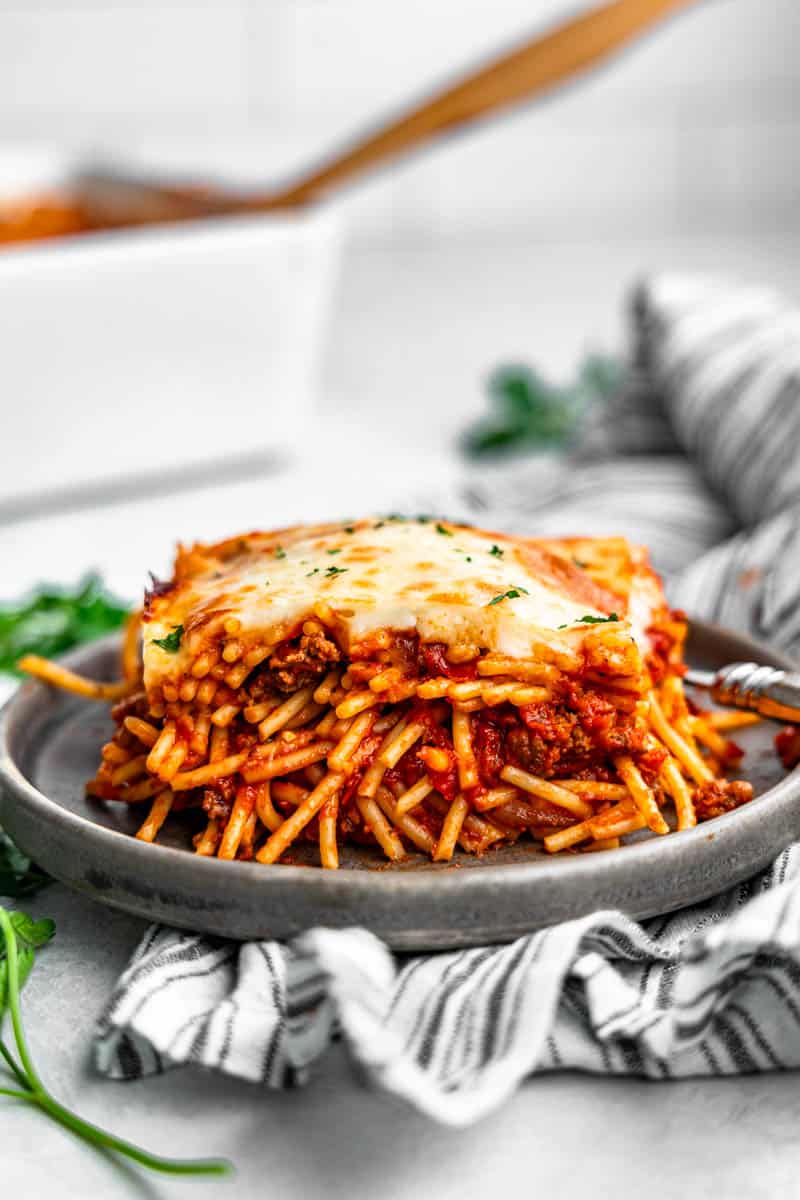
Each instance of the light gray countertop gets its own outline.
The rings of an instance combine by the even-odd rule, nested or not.
[[[407,1200],[540,1195],[678,1198],[771,1197],[796,1193],[799,1098],[794,1075],[664,1083],[565,1076],[537,1077],[491,1118],[468,1130],[445,1130],[388,1098],[367,1093],[355,1079],[340,1047],[332,1049],[306,1089],[278,1094],[187,1069],[133,1084],[111,1083],[93,1074],[88,1051],[93,1023],[143,929],[143,923],[52,886],[29,906],[56,919],[59,934],[39,960],[25,993],[24,1010],[36,1061],[55,1094],[83,1115],[153,1149],[172,1155],[226,1155],[239,1166],[235,1183],[147,1179],[118,1169],[25,1108],[3,1104],[0,1119],[3,1195],[33,1198],[214,1196]],[[275,524],[324,512],[331,499],[324,465],[335,446],[352,462],[336,492],[336,511],[389,507],[419,489],[423,475],[445,486],[456,473],[451,437],[481,405],[480,379],[497,361],[526,358],[564,376],[585,345],[612,347],[620,342],[622,287],[644,269],[663,265],[725,270],[791,288],[800,276],[800,246],[786,238],[755,238],[748,242],[709,241],[615,247],[470,246],[362,252],[346,259],[323,381],[321,412],[312,441],[289,468],[268,478],[175,496],[31,518],[0,527],[4,595],[12,596],[41,578],[70,581],[82,564],[98,566],[122,594],[135,595],[146,567],[163,568],[174,537],[230,532],[242,525]],[[363,450],[381,444],[382,458],[366,468]]]
[[[797,1129],[800,1101],[794,1074],[663,1083],[569,1075],[540,1077],[528,1083],[501,1111],[465,1131],[441,1128],[390,1099],[368,1093],[357,1083],[340,1046],[331,1051],[306,1089],[277,1093],[188,1069],[133,1083],[110,1083],[93,1075],[87,1047],[94,1019],[144,925],[137,919],[113,913],[55,886],[37,899],[35,909],[55,915],[60,933],[40,959],[24,996],[33,1053],[54,1093],[85,1116],[158,1152],[187,1155],[225,1154],[237,1163],[235,1182],[166,1180],[128,1175],[28,1110],[4,1106],[0,1128],[5,1196],[83,1200],[92,1195],[157,1200],[194,1195],[297,1198],[340,1197],[355,1200],[461,1199],[487,1196],[634,1197],[709,1199],[791,1196],[797,1191]]]

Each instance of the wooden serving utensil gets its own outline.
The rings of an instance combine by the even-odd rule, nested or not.
[[[201,218],[216,215],[287,210],[315,201],[328,191],[408,151],[420,147],[440,135],[527,100],[590,68],[673,12],[688,6],[694,0],[614,0],[565,22],[553,30],[500,57],[342,150],[284,186],[268,192],[239,194],[212,189],[166,186],[102,171],[92,171],[80,178],[81,196],[93,221],[106,225]]]

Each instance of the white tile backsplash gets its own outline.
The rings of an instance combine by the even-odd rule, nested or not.
[[[45,129],[51,124],[77,133],[122,118],[156,123],[162,115],[224,111],[233,116],[247,113],[249,82],[245,68],[247,45],[247,12],[242,4],[159,4],[99,6],[95,4],[71,5],[55,0],[52,4],[8,9],[0,5],[0,129],[12,131],[16,121]]]
[[[284,0],[0,0],[0,143],[44,142],[133,154],[162,164],[232,172],[239,178],[269,178],[320,153],[480,61],[575,9],[567,0]],[[343,201],[354,237],[363,241],[419,240],[446,235],[545,238],[579,235],[800,227],[797,181],[800,151],[800,5],[797,0],[706,0],[668,21],[605,67],[532,107],[460,137],[353,189]]]

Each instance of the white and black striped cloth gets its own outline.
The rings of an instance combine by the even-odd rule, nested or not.
[[[366,1080],[448,1124],[465,1125],[495,1108],[533,1072],[570,1069],[661,1078],[800,1067],[800,847],[791,847],[763,874],[712,901],[639,926],[620,913],[602,912],[499,946],[398,960],[368,931],[315,929],[290,943],[239,944],[157,927],[149,930],[112,996],[96,1031],[95,1058],[99,1070],[113,1078],[134,1078],[190,1062],[276,1088],[304,1082],[334,1035],[341,1034]],[[448,507],[483,523],[533,533],[622,533],[651,545],[656,564],[669,574],[670,597],[691,612],[748,631],[800,657],[800,375],[800,317],[770,293],[691,278],[661,279],[637,288],[633,309],[635,383],[589,424],[569,463],[475,475]]]
[[[511,944],[415,958],[398,964],[379,940],[365,930],[313,930],[291,943],[236,944],[156,928],[149,931],[119,984],[100,1027],[95,1056],[101,1070],[116,1078],[136,1078],[178,1063],[193,1062],[275,1088],[302,1083],[338,1028],[367,1081],[408,1101],[439,1121],[463,1126],[490,1112],[533,1072],[568,1069],[669,1078],[800,1066],[800,850],[791,848],[768,871],[715,900],[640,926],[617,912],[602,912],[525,937]]]

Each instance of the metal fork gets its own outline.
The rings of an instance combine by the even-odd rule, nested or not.
[[[779,721],[800,722],[800,673],[782,670],[749,662],[728,664],[715,672],[691,669],[685,675],[685,681],[694,686],[708,691],[713,699],[720,704],[739,707]]]

